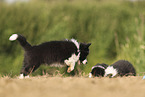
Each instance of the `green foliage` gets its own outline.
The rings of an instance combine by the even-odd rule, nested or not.
[[[81,42],[89,42],[93,44],[90,47],[90,53],[88,57],[88,64],[85,66],[81,66],[81,67],[85,73],[90,73],[91,67],[97,63],[104,63],[111,64],[115,61],[119,59],[125,59],[130,61],[135,67],[138,73],[145,71],[145,63],[144,59],[145,53],[145,8],[145,3],[140,1],[141,2],[118,1],[96,0],[61,0],[61,2],[58,0],[44,0],[42,1],[32,1],[28,3],[20,3],[10,4],[0,3],[0,37],[1,41],[0,44],[0,75],[11,75],[13,76],[19,74],[23,61],[23,51],[18,42],[10,42],[8,39],[11,34],[15,33],[19,33],[25,36],[29,42],[33,45],[39,44],[46,41],[68,39],[74,38]],[[44,74],[41,72],[45,69],[46,73],[48,68],[51,72],[52,68],[42,67],[35,73],[40,74]]]

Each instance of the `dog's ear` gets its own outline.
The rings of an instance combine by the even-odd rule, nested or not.
[[[88,43],[87,45],[88,49],[89,47],[91,44],[92,43]]]

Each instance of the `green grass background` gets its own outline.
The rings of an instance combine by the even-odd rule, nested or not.
[[[84,66],[80,66],[83,71],[87,74],[90,72],[92,66],[93,66],[97,63],[104,63],[111,64],[116,61],[120,59],[124,59],[130,61],[134,66],[138,74],[141,74],[141,72],[145,72],[145,2],[143,1],[135,2],[131,2],[127,0],[122,1],[120,0],[32,0],[27,3],[23,3],[19,2],[12,4],[8,4],[4,2],[0,2],[0,63],[0,75],[2,76],[7,75],[12,76],[19,75],[20,70],[22,66],[23,61],[23,57],[24,51],[17,42],[10,42],[8,39],[11,34],[15,33],[19,33],[25,36],[32,45],[36,45],[46,41],[68,39],[75,38],[80,42],[93,43],[90,47],[90,53],[88,57],[88,64]],[[39,75],[46,73],[53,74],[52,71],[56,69],[52,67],[41,66],[34,74]],[[64,68],[62,69],[57,68],[58,70],[65,70]]]

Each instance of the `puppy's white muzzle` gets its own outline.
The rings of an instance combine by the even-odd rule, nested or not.
[[[81,63],[86,64],[87,63],[87,59],[86,59]]]

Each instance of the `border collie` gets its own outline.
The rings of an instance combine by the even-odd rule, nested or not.
[[[104,77],[105,73],[105,69],[109,66],[107,64],[103,63],[102,64],[98,63],[96,65],[92,67],[91,72],[89,74],[90,79],[92,77]]]
[[[136,72],[134,67],[133,66],[129,61],[124,60],[120,60],[116,62],[109,66],[105,69],[105,75],[103,76],[109,76],[111,78],[117,76],[122,76],[120,77],[125,76],[136,76]]]
[[[91,43],[86,44],[84,43],[78,43],[75,39],[60,41],[53,41],[42,43],[43,44],[33,46],[31,45],[27,42],[25,37],[19,34],[14,34],[10,36],[9,40],[11,41],[18,40],[18,41],[23,48],[25,52],[24,57],[23,66],[20,72],[20,78],[27,77],[29,77],[29,74],[37,69],[41,64],[45,64],[49,65],[57,63],[61,64],[65,64],[70,67],[68,67],[67,72],[69,73],[74,69],[75,65],[76,62],[86,64],[87,62],[87,57],[89,53],[89,45],[90,47]]]

